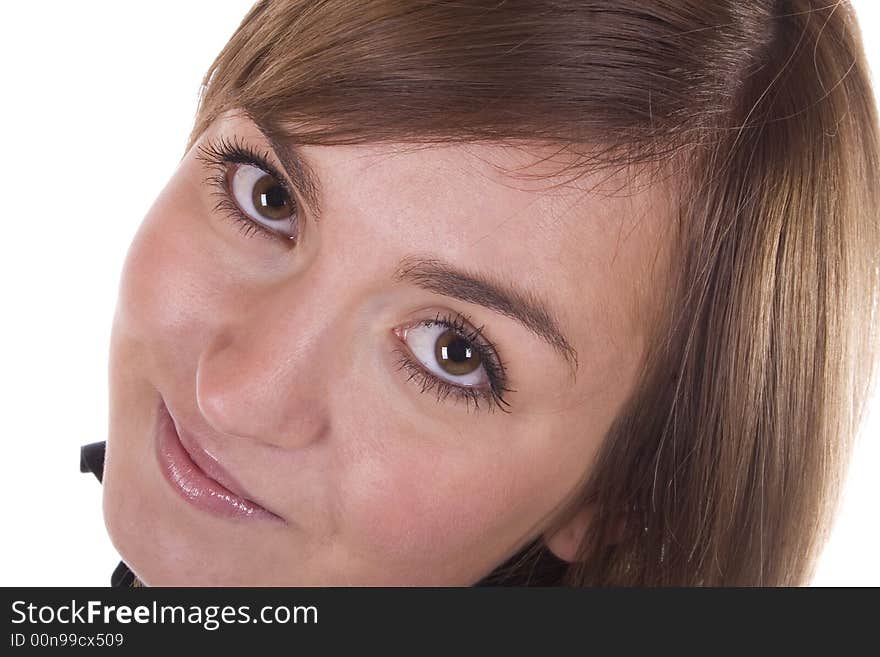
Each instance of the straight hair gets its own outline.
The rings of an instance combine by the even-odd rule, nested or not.
[[[675,212],[667,219],[675,234],[675,255],[668,285],[650,292],[661,302],[639,381],[603,441],[597,462],[545,529],[554,528],[584,503],[597,510],[573,562],[557,560],[538,539],[516,549],[478,584],[583,586],[802,585],[809,582],[835,514],[850,455],[878,372],[880,264],[880,146],[877,111],[855,14],[849,3],[812,0],[505,0],[448,1],[444,0],[263,0],[255,4],[205,75],[189,147],[220,114],[236,108],[298,145],[380,143],[516,143],[553,145],[568,154],[573,178],[602,169],[649,171],[657,179],[675,180]]]

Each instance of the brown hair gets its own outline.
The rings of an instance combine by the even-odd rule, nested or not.
[[[254,6],[206,74],[190,144],[223,112],[236,107],[300,144],[515,141],[556,145],[574,155],[573,173],[650,164],[656,172],[681,166],[677,178],[676,252],[672,283],[658,294],[664,309],[639,382],[605,438],[597,464],[555,522],[583,503],[595,504],[596,513],[574,563],[561,562],[536,539],[482,580],[480,584],[647,585],[795,585],[809,582],[837,505],[840,486],[877,369],[880,226],[880,144],[876,109],[854,10],[847,2],[696,0],[478,0],[465,3],[440,0],[379,0],[362,4],[341,0],[268,0]],[[616,529],[621,512],[628,514],[622,534]]]

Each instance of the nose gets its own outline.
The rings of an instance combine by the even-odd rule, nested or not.
[[[329,417],[324,392],[329,378],[322,354],[332,354],[332,337],[327,334],[327,305],[315,306],[319,301],[301,298],[293,305],[289,289],[277,291],[236,310],[234,322],[213,329],[211,338],[200,356],[196,376],[196,400],[203,418],[219,433],[287,448],[301,447],[319,440],[329,431]],[[316,307],[325,312],[314,312]]]

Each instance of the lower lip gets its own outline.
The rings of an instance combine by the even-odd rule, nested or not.
[[[163,474],[174,490],[195,507],[225,517],[281,520],[278,516],[251,501],[233,493],[209,476],[195,464],[181,443],[173,421],[165,405],[164,400],[160,400],[155,439],[157,455]]]

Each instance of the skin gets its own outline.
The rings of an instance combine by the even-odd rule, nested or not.
[[[270,147],[251,121],[230,112],[214,122],[184,158],[146,216],[129,249],[120,284],[110,352],[110,426],[104,482],[104,518],[115,548],[146,585],[471,585],[529,541],[541,535],[558,556],[570,559],[590,514],[585,508],[558,531],[547,532],[548,523],[589,473],[603,437],[636,381],[650,327],[644,318],[666,261],[668,200],[656,186],[610,197],[589,188],[600,179],[587,177],[577,188],[549,189],[553,181],[524,180],[509,171],[545,172],[560,165],[537,160],[551,152],[488,144],[440,145],[410,151],[388,144],[301,148],[324,188],[319,224],[302,208],[300,241],[295,245],[240,233],[240,227],[218,210],[196,149],[208,139],[234,136],[262,152]],[[508,372],[510,414],[474,409],[451,397],[440,402],[397,367],[400,341],[391,330],[434,315],[464,313],[497,347]],[[400,258],[415,254],[438,256],[458,266],[508,278],[552,307],[578,358],[577,380],[552,347],[514,320],[496,312],[391,279]],[[207,438],[211,452],[259,502],[285,522],[213,515],[186,502],[164,479],[152,444],[159,394],[183,425]]]

